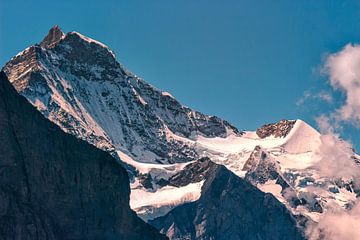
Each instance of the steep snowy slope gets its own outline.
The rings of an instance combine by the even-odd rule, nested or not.
[[[275,156],[279,156],[290,159],[283,164],[298,164],[299,167],[306,168],[311,162],[306,163],[306,161],[313,161],[311,154],[320,146],[320,134],[310,126],[301,120],[291,121],[282,120],[283,125],[289,124],[292,126],[284,136],[276,137],[271,134],[263,138],[259,137],[256,132],[246,131],[242,136],[238,136],[230,134],[225,138],[210,138],[199,136],[196,140],[196,146],[197,150],[201,156],[208,156],[218,163],[225,165],[240,176],[244,176],[243,165],[248,159],[256,146],[260,146],[270,152]]]
[[[119,150],[131,156],[135,161],[154,163],[164,163],[185,162],[196,158],[196,154],[188,144],[175,138],[168,138],[169,134],[174,133],[182,137],[190,138],[194,136],[219,137],[225,137],[229,132],[237,135],[241,134],[236,129],[225,121],[213,116],[207,116],[183,106],[168,93],[159,91],[128,71],[116,60],[113,52],[106,46],[94,40],[75,32],[64,34],[56,25],[39,45],[32,46],[20,53],[4,66],[4,70],[17,90],[41,111],[44,115],[67,131],[89,142],[102,149],[110,151]]]

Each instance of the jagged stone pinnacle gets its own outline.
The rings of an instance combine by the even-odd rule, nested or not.
[[[65,35],[61,30],[57,24],[50,29],[48,34],[47,35],[42,41],[40,44],[42,47],[49,48],[53,48],[63,37]]]

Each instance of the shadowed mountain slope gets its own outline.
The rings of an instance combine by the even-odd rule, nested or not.
[[[164,239],[154,228],[140,220],[129,207],[129,196],[130,192],[127,173],[110,155],[76,138],[61,131],[59,127],[47,120],[23,97],[18,94],[8,81],[5,74],[1,71],[0,76],[0,221],[0,239],[128,239]]]

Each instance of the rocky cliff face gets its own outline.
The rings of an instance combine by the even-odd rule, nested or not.
[[[202,177],[206,179],[201,190],[202,192],[200,199],[191,203],[187,203],[175,208],[166,215],[149,222],[155,226],[162,232],[167,234],[172,239],[206,239],[227,240],[231,239],[256,240],[265,239],[269,240],[294,239],[304,239],[293,218],[288,211],[273,195],[262,192],[224,167],[216,164],[207,159],[202,159],[196,164],[195,170],[202,167],[206,170]],[[196,171],[191,173],[198,176],[202,172]],[[185,174],[189,174],[189,169],[184,169]],[[173,180],[181,185],[176,179]]]
[[[108,154],[80,140],[61,131],[59,127],[44,118],[36,109],[17,93],[6,78],[5,74],[1,71],[0,78],[0,221],[0,239],[7,239],[128,239],[164,239],[154,228],[140,220],[129,207],[129,197],[130,191],[126,171]]]

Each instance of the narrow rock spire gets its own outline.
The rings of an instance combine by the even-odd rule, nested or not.
[[[42,41],[40,44],[43,47],[48,48],[52,48],[63,38],[64,34],[61,30],[57,24],[50,29],[48,34],[47,35]]]

